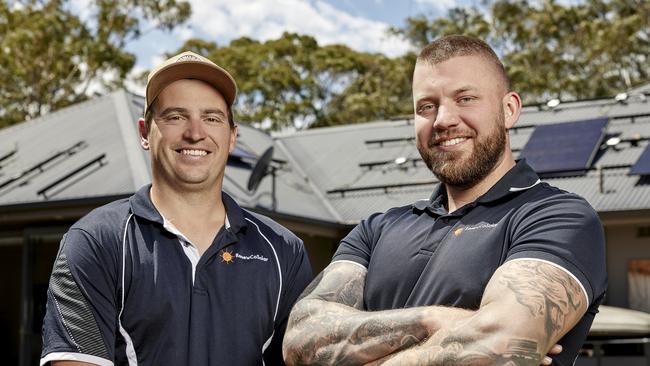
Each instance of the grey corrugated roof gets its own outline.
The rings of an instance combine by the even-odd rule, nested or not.
[[[64,154],[36,171],[0,189],[0,206],[28,203],[131,194],[143,185],[150,182],[150,163],[148,154],[140,146],[136,120],[141,116],[143,98],[123,91],[117,92],[72,106],[33,120],[0,130],[0,157],[17,147],[17,152],[5,161],[0,162],[0,185],[53,155],[79,144],[73,154]],[[336,218],[293,165],[284,164],[276,173],[278,212],[337,223]],[[255,193],[249,192],[246,187],[251,171],[251,167],[227,165],[224,190],[238,199],[242,205],[252,208],[259,206],[271,209],[271,176],[265,177]],[[246,125],[239,125],[238,145],[259,157],[266,148],[276,143],[269,135]],[[93,159],[105,154],[101,164],[91,166],[52,189],[46,197],[37,193],[43,188]],[[277,148],[273,158],[287,160],[282,150]],[[299,209],[289,203],[294,201],[302,203]]]
[[[133,146],[138,147],[138,131],[122,119],[129,118],[132,125],[136,119],[129,107],[128,95],[122,91],[114,94],[82,103],[15,126],[0,130],[0,139],[4,148],[17,148],[16,154],[10,159],[0,163],[0,185],[60,152],[79,144],[74,154],[64,154],[30,174],[0,189],[0,206],[25,202],[44,201],[45,197],[39,196],[37,192],[88,162],[105,154],[102,165],[97,164],[88,168],[49,191],[49,199],[61,200],[97,196],[109,196],[133,192],[135,184],[145,184],[149,175],[141,173],[147,167],[142,154],[127,157]]]
[[[310,130],[289,135],[276,136],[313,181],[323,196],[337,212],[342,222],[351,223],[356,222],[374,212],[383,211],[391,207],[409,204],[417,200],[429,197],[435,180],[419,158],[413,139],[414,129],[411,120],[398,120]],[[628,175],[629,169],[637,160],[649,141],[643,139],[634,146],[629,142],[623,142],[614,148],[603,145],[593,164],[594,169],[581,176],[543,179],[551,184],[585,197],[599,212],[635,210],[650,210],[650,187],[645,178]],[[644,138],[650,138],[650,103],[637,95],[629,97],[623,104],[611,98],[585,101],[564,102],[554,109],[534,107],[525,107],[516,129],[510,130],[510,141],[516,157],[530,137],[535,126],[606,117],[610,118],[606,135],[617,135],[624,139],[638,135]],[[417,160],[399,166],[393,163],[363,168],[360,164],[385,161],[392,162],[399,157]],[[599,174],[594,168],[598,165],[603,166],[602,178],[604,190],[599,192]],[[400,141],[368,144],[368,140],[401,139]]]
[[[374,212],[428,198],[436,181],[420,159],[414,144],[414,128],[411,120],[405,119],[309,130],[291,134],[281,134],[273,137],[245,125],[239,127],[238,145],[258,156],[269,146],[275,146],[277,211],[284,214],[335,223],[354,223]],[[43,201],[36,191],[97,155],[106,154],[105,164],[78,179],[63,185],[49,200],[128,194],[149,181],[148,155],[139,148],[136,121],[142,111],[142,98],[123,92],[117,92],[1,131],[0,157],[17,145],[18,153],[0,164],[0,183],[53,154],[82,140],[86,143],[83,148],[42,172],[0,190],[0,206],[14,203]],[[537,125],[557,123],[610,116],[607,134],[625,139],[642,136],[639,142],[624,141],[614,148],[603,145],[594,162],[594,166],[603,166],[602,175],[594,168],[582,176],[545,178],[549,183],[584,196],[599,212],[635,210],[650,210],[650,179],[627,174],[650,141],[650,102],[636,93],[623,103],[608,99],[561,103],[557,109],[526,107],[516,129],[510,130],[510,141],[516,157],[523,148]],[[235,197],[245,207],[271,209],[271,176],[266,176],[255,194],[245,189],[252,168],[230,164],[226,169],[224,190]],[[396,158],[406,158],[406,164],[395,164]],[[600,181],[605,189],[600,192]]]

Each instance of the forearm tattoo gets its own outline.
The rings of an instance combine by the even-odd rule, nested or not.
[[[515,261],[508,263],[506,268],[495,274],[496,281],[487,286],[485,297],[497,301],[510,296],[509,291],[516,302],[509,306],[512,312],[518,303],[533,321],[528,324],[535,324],[535,318],[543,327],[543,331],[530,338],[523,338],[528,330],[519,328],[516,332],[486,329],[484,324],[480,327],[470,321],[464,324],[460,323],[455,327],[439,331],[422,345],[390,356],[378,364],[386,365],[468,365],[472,366],[485,365],[537,366],[550,346],[562,336],[582,315],[587,308],[586,300],[578,283],[563,271],[546,263],[537,261]],[[493,328],[500,328],[496,323]]]
[[[539,261],[517,261],[510,264],[511,270],[500,278],[500,284],[507,286],[514,294],[518,302],[527,308],[531,316],[543,318],[546,334],[549,339],[557,337],[567,322],[569,314],[580,313],[581,308],[586,310],[586,302],[578,283],[561,270]]]
[[[405,351],[378,363],[385,366],[394,365],[461,366],[537,366],[542,356],[537,350],[537,342],[528,339],[514,338],[508,341],[505,350],[498,352],[488,342],[484,342],[481,335],[471,329],[463,330],[442,330],[424,344]]]
[[[521,339],[513,339],[509,341],[506,350],[500,354],[486,346],[481,345],[478,339],[455,339],[455,336],[449,336],[441,344],[441,351],[436,354],[431,365],[467,365],[474,366],[496,365],[529,366],[538,366],[540,356],[537,350],[537,342],[531,340]],[[465,348],[469,344],[474,344],[474,347]]]
[[[291,365],[311,364],[316,365],[355,365],[367,363],[421,342],[428,336],[428,330],[424,323],[421,309],[406,309],[384,312],[363,312],[363,292],[365,280],[365,271],[361,268],[353,268],[349,265],[334,265],[329,267],[308,286],[300,301],[296,304],[291,313],[284,342],[286,362]]]

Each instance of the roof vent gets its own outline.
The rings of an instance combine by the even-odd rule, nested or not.
[[[546,104],[548,108],[554,109],[561,104],[561,103],[560,99],[555,98],[550,100],[546,103]]]
[[[621,138],[619,137],[611,137],[606,141],[606,145],[609,147],[615,147],[621,142]]]
[[[628,98],[628,94],[624,92],[616,95],[614,99],[618,102],[620,103],[624,103]]]

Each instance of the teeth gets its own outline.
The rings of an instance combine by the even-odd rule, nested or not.
[[[461,138],[456,138],[448,140],[443,141],[439,144],[442,146],[449,146],[458,144],[468,139],[463,137]]]
[[[197,150],[183,149],[180,151],[182,155],[201,156],[207,155],[207,152],[203,150]]]

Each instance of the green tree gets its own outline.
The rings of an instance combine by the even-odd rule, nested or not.
[[[524,101],[528,103],[542,102],[548,98],[577,99],[611,96],[621,91],[650,81],[650,2],[643,0],[589,0],[573,5],[564,5],[552,0],[533,1],[523,0],[486,1],[484,7],[455,8],[444,18],[427,19],[421,16],[408,19],[404,29],[393,29],[419,47],[440,36],[450,34],[466,34],[480,37],[487,40],[500,53],[513,83],[513,88],[523,92]]]
[[[312,127],[369,121],[411,112],[410,79],[412,72],[413,56],[398,58],[389,58],[384,55],[359,52],[342,45],[320,46],[313,37],[285,32],[280,38],[263,42],[244,37],[234,40],[227,46],[219,47],[214,43],[196,39],[187,41],[179,50],[191,50],[210,58],[230,71],[238,82],[239,92],[237,107],[237,119],[242,122],[255,122],[270,121],[272,130],[297,124]]]
[[[71,10],[71,4],[65,0],[0,1],[0,127],[27,120],[48,112],[86,99],[89,86],[93,83],[101,83],[108,91],[123,86],[123,81],[135,63],[135,56],[124,51],[125,44],[143,34],[143,22],[152,21],[158,28],[168,30],[185,21],[190,16],[190,8],[187,2],[180,0],[96,0],[88,11],[90,15],[88,19],[82,19]],[[113,74],[113,79],[103,79],[104,74]]]

